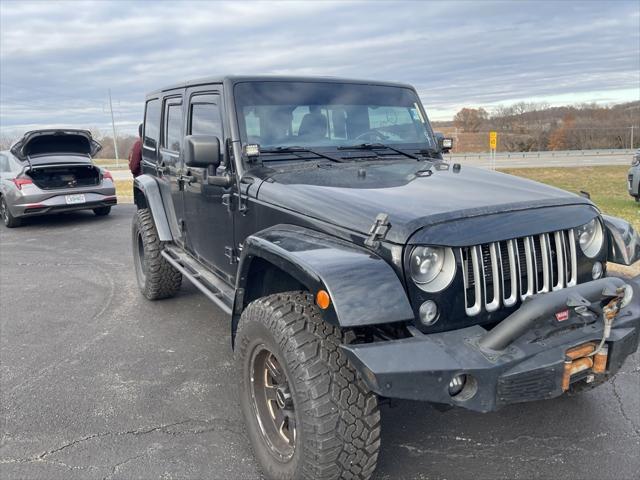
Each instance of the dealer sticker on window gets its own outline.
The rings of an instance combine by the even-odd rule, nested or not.
[[[66,195],[66,203],[69,204],[78,204],[85,203],[85,195],[83,194],[74,194],[70,195]]]

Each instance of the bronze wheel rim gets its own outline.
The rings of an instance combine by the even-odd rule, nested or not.
[[[250,363],[251,375],[251,398],[255,415],[263,438],[272,453],[280,460],[287,461],[293,456],[295,450],[296,432],[295,408],[289,381],[281,364],[275,355],[264,345],[259,345],[253,352]]]

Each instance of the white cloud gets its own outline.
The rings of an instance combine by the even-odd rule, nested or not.
[[[105,105],[108,88],[116,101],[118,121],[134,127],[141,115],[144,92],[182,80],[228,73],[277,73],[342,76],[403,81],[416,85],[432,117],[449,116],[464,105],[493,105],[526,98],[639,100],[640,94],[639,6],[637,2],[472,2],[161,2],[17,2],[0,0],[0,128],[7,129],[40,123],[107,124],[108,114]]]

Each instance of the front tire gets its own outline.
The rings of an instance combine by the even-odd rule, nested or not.
[[[163,244],[159,239],[158,234],[149,209],[139,209],[134,217],[132,228],[133,252],[136,275],[140,290],[147,299],[152,300],[167,298],[174,296],[180,288],[182,279],[181,273],[177,270],[161,255]]]
[[[98,207],[93,209],[94,214],[97,216],[108,216],[111,210],[111,206],[105,206],[103,207]]]
[[[12,228],[19,227],[22,223],[21,219],[13,216],[10,211],[4,196],[0,196],[0,216],[4,224],[8,228]]]
[[[346,340],[342,330],[323,321],[310,293],[290,292],[265,297],[252,302],[244,311],[239,322],[235,350],[236,364],[241,376],[240,403],[255,456],[267,478],[283,480],[312,479],[368,479],[375,470],[380,442],[380,418],[377,396],[368,389],[339,346]]]

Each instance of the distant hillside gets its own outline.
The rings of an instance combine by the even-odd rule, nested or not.
[[[574,106],[550,107],[544,104],[528,103],[520,103],[505,107],[498,107],[490,114],[483,109],[465,108],[459,111],[452,121],[433,122],[434,129],[455,138],[455,151],[465,152],[488,151],[488,132],[494,130],[498,132],[498,151],[529,151],[589,149],[604,148],[631,148],[632,139],[634,149],[640,145],[640,101],[610,106],[599,106],[595,104],[586,104]]]

